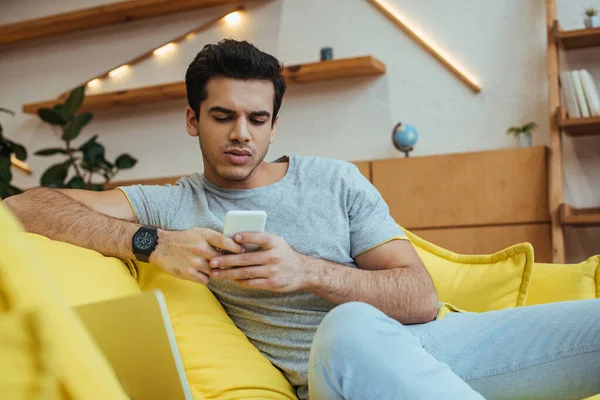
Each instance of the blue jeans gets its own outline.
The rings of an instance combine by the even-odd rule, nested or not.
[[[482,313],[453,313],[440,320],[420,325],[403,325],[370,305],[354,302],[336,307],[325,317],[317,332],[311,349],[309,372],[309,392],[311,400],[343,400],[429,399],[433,400],[510,399],[581,399],[600,392],[600,299],[557,303]]]

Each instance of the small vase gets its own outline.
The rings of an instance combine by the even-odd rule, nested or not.
[[[585,28],[589,29],[592,28],[596,28],[600,27],[600,15],[595,15],[597,16],[589,17],[585,17],[584,20],[584,24]]]
[[[519,147],[524,148],[531,147],[532,145],[532,134],[529,132],[521,132],[519,133],[518,134],[518,139]]]

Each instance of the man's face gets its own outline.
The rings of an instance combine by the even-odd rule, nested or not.
[[[272,124],[274,89],[271,81],[245,80],[217,77],[209,80],[207,87],[208,98],[200,104],[200,116],[197,122],[193,111],[188,107],[186,113],[187,131],[192,136],[199,136],[200,145],[204,160],[204,174],[214,183],[227,187],[229,183],[247,181],[266,156],[270,143],[274,140],[276,124]]]

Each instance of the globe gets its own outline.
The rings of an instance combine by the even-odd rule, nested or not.
[[[414,147],[418,140],[419,135],[417,130],[414,126],[407,124],[402,123],[398,123],[393,129],[392,138],[393,143],[396,148],[400,151],[404,152],[407,157],[409,152],[413,150]]]

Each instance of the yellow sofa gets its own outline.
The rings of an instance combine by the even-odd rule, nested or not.
[[[235,326],[218,302],[206,287],[171,277],[151,264],[126,262],[103,256],[96,252],[23,232],[10,212],[0,202],[0,368],[11,373],[0,375],[0,398],[22,399],[37,398],[68,399],[118,399],[126,397],[115,376],[100,352],[73,313],[70,306],[133,294],[158,288],[163,292],[194,397],[198,399],[296,399],[294,391],[283,375],[259,352]],[[580,264],[568,265],[535,264],[532,246],[526,243],[516,245],[492,255],[469,256],[456,254],[427,242],[407,231],[408,235],[432,275],[441,300],[447,302],[440,311],[440,318],[459,309],[478,312],[547,302],[600,297],[600,257],[596,256]]]

